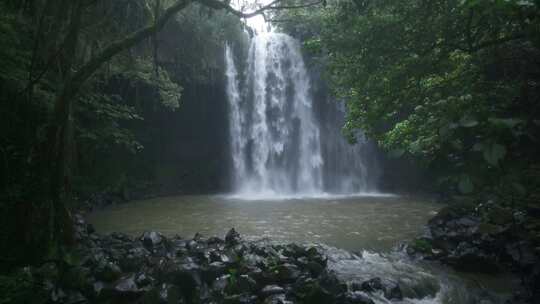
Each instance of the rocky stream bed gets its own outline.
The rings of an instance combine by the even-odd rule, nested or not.
[[[300,303],[318,304],[437,303],[479,303],[486,304],[501,303],[488,292],[466,292],[462,299],[458,294],[466,290],[465,286],[453,286],[455,294],[442,292],[449,286],[442,286],[437,277],[423,272],[422,268],[399,261],[396,266],[378,254],[353,253],[320,245],[279,244],[266,239],[255,241],[244,240],[233,228],[223,238],[213,237],[206,238],[197,233],[193,238],[168,237],[156,232],[146,232],[136,237],[120,233],[102,235],[95,232],[93,227],[85,222],[82,216],[76,215],[77,246],[68,252],[62,261],[49,261],[39,266],[26,267],[18,271],[18,279],[10,281],[15,290],[25,290],[29,297],[18,294],[3,295],[1,303],[168,303],[210,303],[245,304],[252,303],[275,304]],[[534,249],[527,259],[513,255],[515,244],[511,243],[497,251],[497,246],[503,246],[501,234],[508,233],[503,224],[493,224],[489,233],[485,232],[480,219],[455,213],[442,212],[427,225],[428,233],[401,252],[410,260],[436,260],[457,267],[485,270],[497,270],[504,265],[527,268],[526,285],[534,288],[538,286],[538,262]],[[538,293],[526,294],[518,290],[507,303],[534,303]],[[335,264],[355,275],[351,276],[336,273]],[[369,271],[390,266],[392,271]],[[522,256],[526,247],[520,243]],[[398,271],[391,267],[400,267]]]
[[[78,244],[65,261],[50,261],[39,267],[27,267],[22,271],[32,277],[36,294],[41,294],[42,303],[252,303],[374,303],[370,298],[370,293],[380,292],[390,299],[403,299],[402,291],[396,282],[375,278],[362,282],[346,282],[341,280],[327,266],[328,258],[315,247],[301,246],[294,244],[281,245],[271,244],[267,241],[247,242],[232,228],[223,239],[215,237],[205,238],[198,234],[192,239],[184,239],[178,236],[168,238],[157,232],[146,232],[136,238],[119,233],[102,236],[94,232],[92,226],[85,223],[81,216],[77,216]]]

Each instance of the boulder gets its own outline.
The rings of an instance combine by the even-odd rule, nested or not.
[[[210,284],[218,278],[222,276],[226,273],[227,267],[224,263],[220,262],[215,262],[211,263],[207,266],[202,268],[202,280],[208,284]]]
[[[135,279],[133,275],[129,275],[120,279],[116,282],[115,281],[114,289],[115,293],[122,296],[129,297],[133,297],[133,298],[141,294],[141,290],[136,283]]]
[[[348,292],[341,297],[339,301],[339,303],[344,304],[375,304],[374,301],[369,298],[365,293],[358,291],[354,291],[352,292]]]
[[[387,279],[383,279],[376,277],[369,280],[365,281],[360,284],[354,282],[351,286],[352,291],[361,291],[369,293],[377,292],[382,291],[386,299],[391,300],[403,300],[403,295],[399,283],[392,280]]]
[[[347,284],[338,279],[337,275],[332,271],[325,271],[321,276],[319,279],[319,284],[326,290],[335,295],[342,293],[347,291]]]
[[[218,278],[211,284],[212,292],[216,297],[220,297],[225,294],[229,284],[231,276],[229,275],[225,275]]]
[[[336,299],[334,295],[317,284],[313,284],[315,285],[311,285],[311,287],[305,297],[304,302],[303,300],[304,303],[317,304],[331,304],[336,303]]]
[[[293,302],[286,299],[286,296],[283,294],[276,294],[268,296],[264,299],[263,304],[292,304]]]
[[[296,265],[285,263],[287,264],[282,264],[278,266],[274,269],[277,274],[277,279],[281,282],[287,283],[291,283],[295,281],[299,277],[301,273],[297,266]]]
[[[141,272],[135,276],[135,281],[137,285],[137,286],[142,287],[148,286],[153,284],[152,283],[156,280],[155,279],[143,272]]]
[[[179,287],[183,295],[188,301],[194,297],[199,291],[202,285],[201,268],[198,264],[191,262],[187,259],[183,261],[173,261],[165,259],[158,267],[155,272],[159,281],[174,285]]]
[[[256,281],[247,275],[240,275],[236,280],[236,288],[239,294],[240,293],[250,293],[254,292],[257,286],[257,285]]]
[[[208,237],[207,244],[210,245],[221,245],[225,243],[226,242],[222,239],[218,237],[210,237],[209,239]]]
[[[448,254],[448,256],[443,258],[444,261],[449,264],[460,270],[470,272],[495,273],[502,271],[497,255],[493,252],[487,252],[480,247],[470,242],[460,242],[457,247]]]
[[[119,260],[119,264],[122,270],[126,272],[135,272],[139,270],[145,263],[147,258],[150,254],[148,250],[143,247],[136,247],[128,250],[127,254]]]
[[[259,293],[262,298],[266,298],[270,296],[275,295],[283,294],[285,293],[285,289],[277,285],[268,285],[263,288],[262,289]]]
[[[94,270],[96,278],[103,281],[107,282],[111,282],[117,280],[122,274],[122,272],[119,266],[112,262],[104,260],[100,260],[95,270]]]
[[[241,240],[241,237],[239,233],[233,228],[231,228],[227,233],[225,237],[225,244],[229,246],[233,246],[239,244]]]
[[[282,251],[282,254],[287,257],[300,258],[298,257],[306,256],[306,251],[305,247],[293,243],[285,246],[284,247]]]
[[[231,262],[231,258],[225,254],[217,250],[213,250],[215,251],[211,251],[209,255],[210,262],[214,262],[229,263]]]
[[[257,297],[253,295],[249,294],[242,294],[238,295],[231,295],[224,297],[223,302],[223,304],[256,304],[257,302]]]
[[[65,303],[68,304],[81,304],[90,303],[87,298],[82,295],[80,291],[69,291],[66,296]]]
[[[144,232],[140,238],[141,241],[145,247],[149,250],[155,249],[157,247],[163,242],[164,238],[160,233],[151,231],[152,232]]]

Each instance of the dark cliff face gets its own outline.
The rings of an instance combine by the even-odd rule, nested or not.
[[[168,195],[224,192],[228,190],[229,160],[228,106],[225,89],[223,54],[223,48],[215,50],[216,61],[203,70],[200,63],[194,63],[191,70],[187,68],[183,57],[175,58],[175,52],[182,48],[180,41],[159,45],[158,65],[167,71],[173,81],[183,88],[179,107],[173,110],[160,103],[160,98],[154,88],[135,83],[119,78],[109,82],[106,89],[109,93],[120,96],[122,103],[136,108],[142,119],[120,126],[128,129],[143,148],[135,153],[130,153],[120,148],[96,152],[96,155],[82,154],[78,162],[82,184],[92,186],[83,189],[80,195],[84,198],[88,192],[104,191],[119,195],[124,199],[133,199],[145,197],[149,195]]]
[[[169,65],[167,69],[183,87],[182,98],[179,108],[175,111],[164,110],[155,112],[151,117],[151,124],[158,134],[158,138],[153,137],[149,138],[144,153],[151,163],[150,167],[155,181],[162,193],[210,193],[227,191],[228,185],[228,164],[230,159],[228,145],[228,106],[226,97],[224,75],[224,65],[223,60],[217,60],[215,68],[205,71],[197,71],[202,81],[195,81],[193,75],[186,75],[186,71],[175,65]],[[217,58],[224,57],[218,53]]]
[[[216,192],[225,190],[227,186],[227,166],[229,157],[227,145],[228,141],[228,133],[227,106],[224,89],[220,81],[216,83],[188,86],[184,88],[183,99],[181,106],[176,112],[161,113],[156,116],[153,125],[161,131],[159,140],[152,138],[144,153],[152,160],[155,180],[165,192],[201,193]]]
[[[165,42],[158,48],[160,64],[165,67],[173,79],[183,87],[182,97],[179,108],[175,111],[158,111],[153,115],[151,125],[157,132],[159,138],[149,137],[144,154],[150,161],[149,167],[160,192],[169,194],[178,193],[211,193],[227,191],[228,185],[228,165],[230,156],[228,154],[228,107],[225,90],[223,49],[224,45],[217,43],[201,46],[198,37],[183,33],[182,39],[178,39],[179,29],[174,24],[162,31],[160,41]],[[192,50],[200,47],[199,53]]]
[[[143,148],[135,153],[130,153],[122,149],[113,149],[105,151],[99,151],[94,155],[82,155],[79,160],[80,173],[98,186],[96,190],[122,194],[129,193],[125,200],[153,195],[170,195],[184,193],[209,193],[227,191],[229,165],[227,100],[222,79],[218,79],[208,83],[192,83],[183,85],[182,97],[179,108],[174,111],[152,101],[157,98],[150,88],[139,87],[130,91],[122,92],[122,99],[132,103],[138,103],[137,108],[144,120],[133,122],[127,127]],[[124,85],[112,84],[120,87]]]

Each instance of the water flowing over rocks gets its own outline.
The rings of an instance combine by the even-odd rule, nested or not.
[[[407,251],[410,255],[432,260],[440,261],[462,271],[494,274],[510,270],[520,275],[525,289],[516,294],[515,301],[534,302],[540,298],[540,248],[527,227],[527,218],[525,213],[488,203],[475,208],[465,204],[457,204],[446,207],[436,216],[430,220],[422,237],[418,238],[408,246]]]
[[[322,304],[356,303],[365,304],[396,303],[476,303],[502,303],[489,295],[471,292],[460,294],[465,287],[441,281],[441,277],[427,272],[422,268],[405,259],[392,260],[383,255],[369,252],[355,253],[319,244],[307,245],[275,243],[268,239],[247,242],[235,229],[229,230],[224,239],[217,237],[205,237],[199,233],[189,240],[175,235],[171,237],[150,231],[136,237],[120,233],[100,235],[78,215],[76,222],[78,245],[69,251],[62,260],[47,262],[39,266],[26,267],[20,271],[26,282],[32,282],[29,289],[37,298],[33,303],[246,303],[284,304],[297,303]]]
[[[329,258],[325,255],[322,247],[291,244],[275,244],[265,240],[250,242],[242,240],[241,235],[232,228],[223,240],[217,237],[205,238],[198,233],[193,239],[185,239],[178,236],[167,237],[157,232],[146,232],[136,238],[119,233],[101,236],[93,232],[93,228],[79,217],[77,221],[77,236],[80,244],[68,254],[65,261],[48,262],[38,267],[27,267],[28,274],[38,281],[40,291],[44,296],[40,303],[274,303],[321,303],[379,303],[372,300],[372,295],[382,292],[388,299],[403,299],[400,284],[388,279],[375,277],[362,282],[353,282],[342,279],[328,265]]]

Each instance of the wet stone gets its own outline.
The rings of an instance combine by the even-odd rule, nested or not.
[[[285,293],[285,289],[277,285],[268,285],[264,287],[260,292],[261,297],[265,298],[272,295],[283,294]]]
[[[212,262],[214,263],[210,263],[207,267],[203,268],[202,272],[203,280],[208,283],[212,283],[214,281],[218,278],[225,274],[227,268],[225,264],[220,262]]]
[[[120,295],[131,297],[135,297],[141,293],[141,291],[138,287],[133,276],[122,277],[119,281],[118,280],[115,284],[114,291]]]
[[[311,261],[307,263],[306,268],[310,273],[313,276],[318,276],[322,273],[323,273],[325,268],[320,264],[316,262]]]
[[[375,304],[367,295],[362,292],[356,291],[352,292],[347,293],[340,299],[339,303],[348,304]]]
[[[65,301],[66,304],[80,304],[89,303],[88,299],[83,296],[80,292],[76,291],[69,291],[67,295]]]
[[[403,299],[402,291],[398,283],[394,281],[390,280],[384,280],[380,278],[376,277],[364,282],[359,285],[357,284],[353,284],[351,290],[356,291],[372,292],[383,291],[385,298],[390,300],[394,299],[399,300]]]
[[[231,275],[225,275],[218,278],[214,281],[212,285],[212,289],[215,294],[220,295],[224,294],[230,280]]]
[[[373,292],[378,290],[382,290],[383,286],[382,285],[382,280],[379,278],[374,278],[372,279],[371,279],[362,283],[360,287],[361,290],[369,292]]]
[[[257,302],[257,297],[253,295],[247,294],[243,294],[239,295],[236,295],[226,296],[223,301],[224,304],[256,304]]]
[[[246,293],[253,292],[256,288],[257,284],[256,281],[247,275],[241,275],[237,278],[236,282],[237,288],[239,293]]]
[[[225,237],[225,242],[228,246],[232,246],[240,243],[241,239],[241,237],[239,233],[233,228],[231,228],[227,233]]]
[[[292,304],[293,302],[286,299],[286,296],[283,294],[275,294],[267,297],[263,302],[263,304]]]
[[[134,272],[138,270],[145,263],[146,259],[150,254],[145,248],[141,247],[137,247],[129,250],[125,256],[119,260],[120,267],[127,272]]]
[[[321,276],[319,284],[324,288],[330,292],[334,294],[339,294],[343,292],[347,291],[347,285],[343,282],[339,280],[334,272],[330,271],[325,271]]]
[[[98,281],[93,284],[93,290],[95,295],[100,295],[102,290],[104,289],[106,285],[105,283],[101,281]]]
[[[207,241],[208,244],[211,245],[217,245],[224,244],[225,242],[224,240],[218,237],[210,237]]]
[[[103,260],[101,260],[97,267],[95,271],[96,278],[97,278],[106,282],[111,282],[119,278],[122,274],[120,267],[115,264],[114,263]]]
[[[297,266],[295,265],[286,263],[286,264],[279,265],[276,269],[277,273],[277,276],[278,280],[285,282],[293,282],[300,276],[300,272]]]
[[[148,249],[152,249],[157,246],[163,241],[163,237],[160,233],[151,231],[152,232],[144,232],[140,239],[145,247]]]
[[[136,283],[139,287],[143,287],[149,285],[153,283],[154,279],[148,275],[144,273],[139,273],[136,277],[135,281]]]

